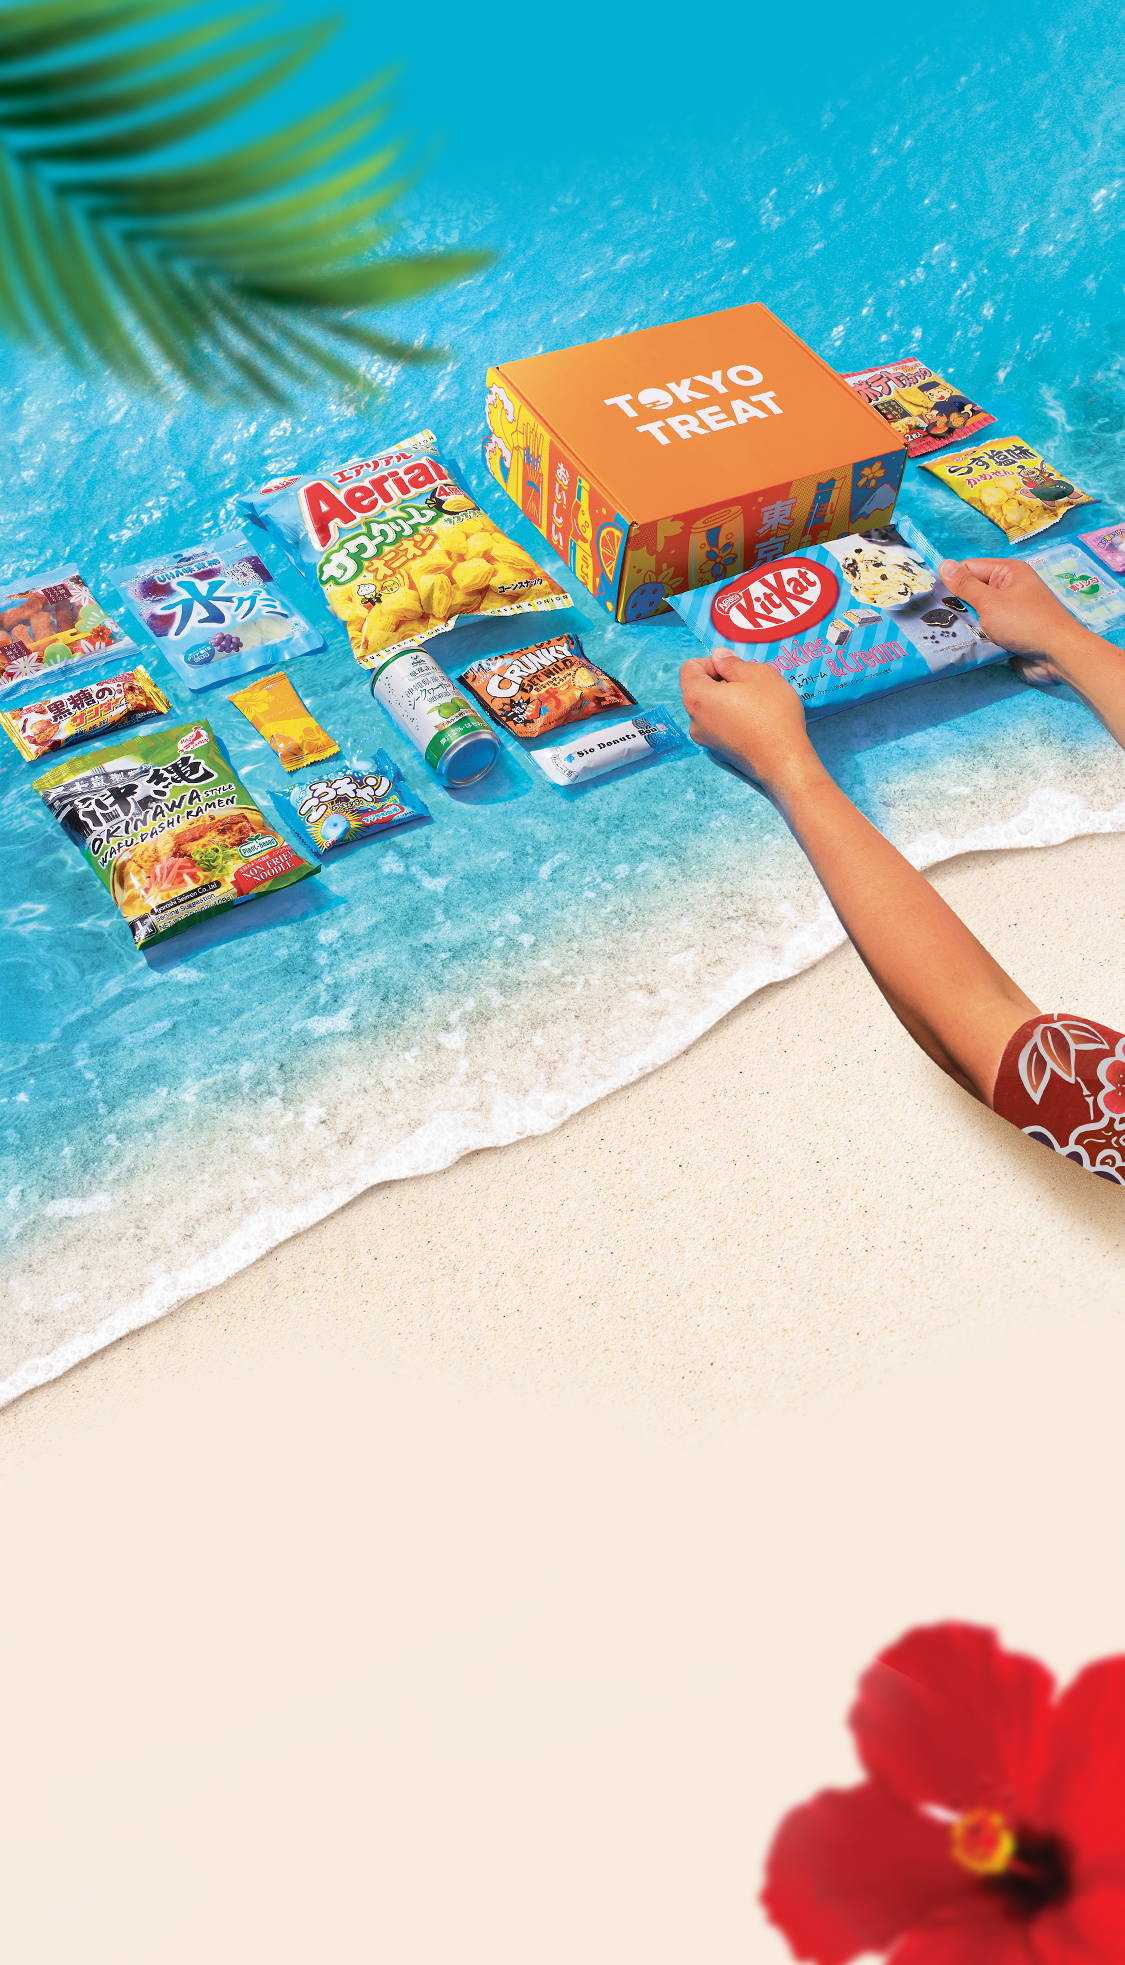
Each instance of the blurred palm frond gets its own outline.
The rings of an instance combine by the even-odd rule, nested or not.
[[[366,79],[342,98],[273,133],[215,155],[169,163],[166,156],[249,107],[303,69],[339,28],[338,16],[281,33],[247,34],[268,10],[258,5],[218,20],[186,17],[184,0],[38,0],[0,10],[0,338],[58,350],[87,372],[110,372],[137,388],[161,389],[173,375],[208,400],[290,401],[297,388],[326,379],[370,393],[360,354],[415,361],[435,351],[403,346],[351,316],[423,294],[488,264],[488,254],[455,252],[395,258],[374,256],[392,231],[388,211],[407,181],[396,174],[402,146],[374,140],[387,115],[385,74]]]

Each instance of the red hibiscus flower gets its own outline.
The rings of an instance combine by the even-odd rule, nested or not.
[[[784,1818],[769,1854],[763,1903],[799,1959],[839,1965],[865,1952],[887,1952],[892,1965],[1125,1965],[1125,1656],[1091,1664],[1060,1695],[1048,1670],[1033,1659],[1006,1652],[988,1629],[950,1623],[912,1631],[878,1659],[863,1677],[850,1721],[868,1780],[853,1789],[825,1791]]]
[[[1125,1058],[1112,1058],[1100,1066],[1100,1074],[1106,1089],[1099,1094],[1099,1101],[1106,1115],[1117,1116],[1125,1115]]]

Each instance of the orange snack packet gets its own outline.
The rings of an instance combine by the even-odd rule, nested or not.
[[[292,772],[320,762],[339,753],[339,745],[313,718],[287,676],[280,672],[256,680],[228,698],[265,738],[287,771]]]

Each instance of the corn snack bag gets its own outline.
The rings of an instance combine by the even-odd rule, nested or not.
[[[441,633],[468,616],[550,611],[572,605],[566,592],[496,526],[452,478],[436,453],[434,436],[427,429],[385,451],[317,476],[279,480],[244,499],[243,507],[254,520],[276,534],[297,563],[315,575],[330,608],[346,626],[355,660],[370,670],[395,651]]]
[[[111,576],[130,611],[153,635],[178,676],[194,691],[324,647],[324,639],[277,589],[270,572],[244,531],[236,531],[198,545],[113,570]]]
[[[80,576],[77,566],[69,563],[33,584],[0,594],[0,694],[41,677],[50,683],[54,671],[65,667],[71,672],[105,660],[108,655],[136,653],[135,643],[104,612]]]
[[[996,419],[916,357],[908,357],[874,369],[846,374],[842,377],[862,399],[876,409],[906,442],[909,456],[918,457],[957,442],[994,423]]]
[[[130,739],[59,764],[33,784],[111,895],[139,947],[147,947],[196,922],[318,871],[272,830],[233,770],[208,722],[200,722]]]
[[[312,773],[289,792],[290,824],[315,853],[324,853],[358,839],[371,839],[385,834],[397,827],[431,816],[428,807],[409,790],[396,765],[386,752],[379,749],[367,757],[353,757],[321,773]]]
[[[461,674],[460,680],[497,724],[519,738],[538,737],[565,724],[589,718],[609,709],[635,704],[636,700],[620,683],[587,659],[577,638],[570,633],[513,653],[484,657]]]
[[[1054,593],[1072,613],[1095,633],[1102,635],[1119,627],[1125,619],[1125,593],[1078,545],[1068,541],[1057,541],[1024,556]]]
[[[921,467],[934,472],[953,488],[960,497],[999,526],[1013,544],[1055,524],[1071,508],[1096,501],[1095,496],[1079,490],[1020,438],[1007,437],[993,439],[941,459],[926,460]]]
[[[1117,574],[1125,574],[1125,522],[1118,522],[1112,525],[1090,533],[1079,535],[1080,540],[1107,566]]]
[[[291,772],[317,763],[340,752],[338,744],[312,717],[287,676],[280,672],[255,681],[243,690],[231,695],[229,699],[265,738],[286,770]]]
[[[34,762],[50,752],[169,712],[170,705],[144,668],[139,667],[56,698],[49,698],[0,714],[0,725],[25,758]]]

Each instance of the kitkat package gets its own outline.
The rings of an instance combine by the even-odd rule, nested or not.
[[[583,345],[496,363],[487,373],[485,459],[497,480],[599,603],[620,622],[638,622],[666,608],[670,597],[838,536],[890,523],[906,458],[903,438],[764,305],[753,303],[696,318],[655,326]]]
[[[906,443],[911,457],[924,455],[961,440],[994,423],[996,418],[916,357],[907,357],[879,367],[845,374],[843,378],[865,402],[871,405]]]
[[[154,637],[178,676],[194,691],[324,647],[324,639],[282,595],[264,561],[244,531],[239,531],[113,570],[110,576],[130,611]]]
[[[478,616],[536,613],[570,607],[570,596],[485,514],[450,474],[437,451],[433,433],[425,430],[371,455],[317,474],[276,480],[241,501],[249,517],[279,539],[296,563],[317,580],[328,606],[345,625],[356,661],[374,670],[392,654]]]
[[[231,766],[209,723],[199,722],[131,738],[63,762],[33,782],[37,791],[109,892],[138,946],[146,948],[201,920],[318,872],[316,864],[303,858],[271,827]]]
[[[707,650],[772,664],[798,692],[811,719],[912,684],[961,672],[1005,659],[1005,651],[987,638],[973,610],[944,586],[937,573],[939,556],[904,514],[895,526],[814,547],[724,581],[674,597],[673,605]]]

